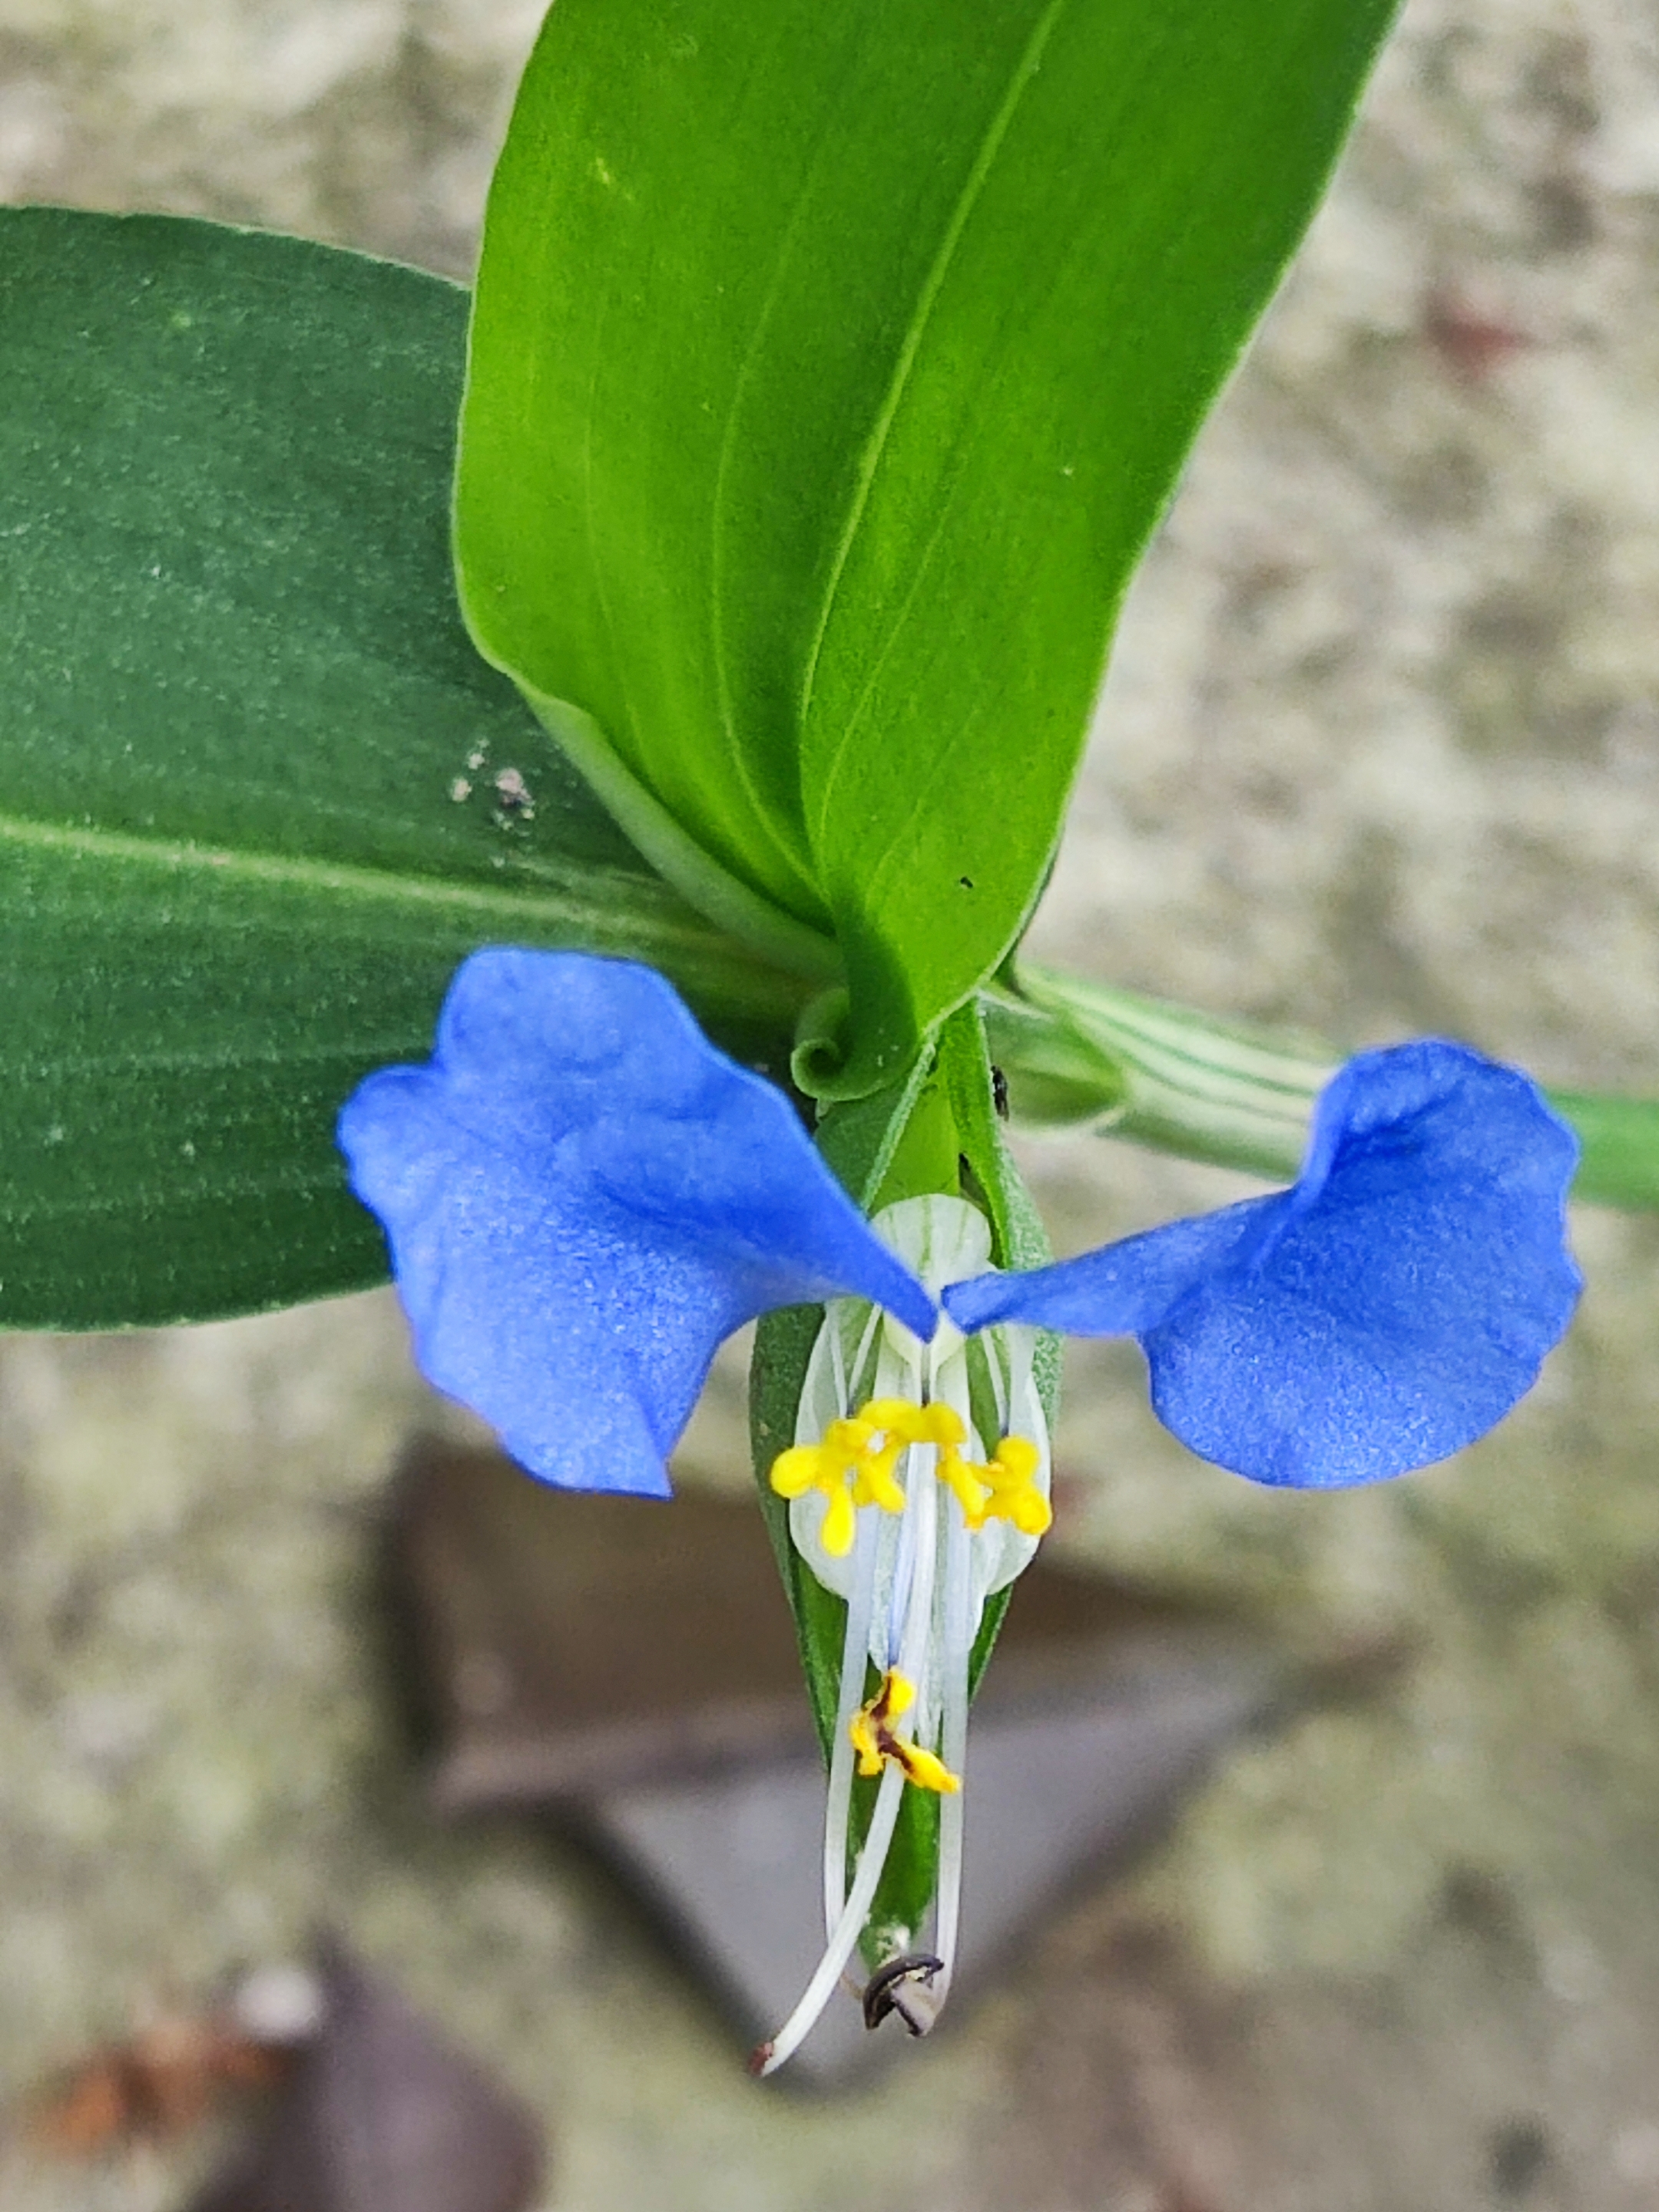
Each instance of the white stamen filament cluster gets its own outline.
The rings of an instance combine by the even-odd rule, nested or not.
[[[799,2003],[776,2036],[757,2054],[757,2071],[769,2075],[798,2049],[841,1978],[865,1929],[892,1841],[906,1778],[896,1759],[887,1760],[849,1888],[847,1877],[854,1759],[850,1726],[866,1700],[867,1668],[898,1671],[917,1693],[904,1718],[909,1733],[964,1782],[970,1656],[988,1596],[1010,1583],[1034,1554],[1037,1542],[1000,1519],[970,1529],[958,1498],[936,1478],[938,1447],[913,1443],[895,1466],[905,1504],[897,1516],[868,1504],[859,1510],[851,1553],[832,1556],[820,1540],[827,1501],[813,1490],[791,1502],[791,1537],[820,1582],[848,1601],[848,1618],[829,1778],[823,1864],[826,1950]],[[856,1300],[832,1303],[808,1367],[798,1419],[797,1442],[811,1444],[860,1405],[882,1398],[946,1403],[961,1420],[972,1456],[982,1461],[1004,1433],[1029,1437],[1040,1450],[1039,1486],[1046,1496],[1050,1475],[1046,1425],[1031,1372],[1035,1332],[1014,1327],[988,1330],[969,1341],[945,1317],[926,1346],[895,1319]],[[983,1216],[963,1200],[940,1196],[903,1201],[879,1215],[872,1225],[933,1292],[988,1270],[991,1240]],[[935,2011],[948,1992],[957,1945],[965,1790],[939,1796],[939,1875],[932,1949],[943,1963],[929,1995]],[[982,1438],[974,1424],[969,1346],[994,1404],[997,1435]],[[894,1930],[895,1954],[912,1942],[915,1930]]]

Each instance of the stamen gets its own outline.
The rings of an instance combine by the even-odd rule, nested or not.
[[[970,1654],[978,1614],[973,1596],[973,1532],[982,1524],[982,1508],[988,1493],[978,1466],[958,1461],[962,1479],[955,1480],[943,1454],[939,1472],[955,1499],[955,1507],[944,1500],[943,1566],[944,1585],[939,1660],[941,1758],[960,1782],[965,1782]],[[965,1789],[940,1802],[933,1948],[940,1962],[935,1976],[929,1977],[924,2008],[917,2015],[931,2024],[949,1994],[957,1945],[965,1819]],[[953,1395],[966,1430],[970,1414],[969,1380],[965,1362],[957,1362],[928,1376],[933,1388]],[[906,2013],[906,2025],[914,2033],[921,2031]]]
[[[905,1444],[929,1443],[957,1448],[966,1441],[966,1431],[961,1419],[949,1405],[938,1401],[921,1403],[901,1398],[889,1397],[870,1401],[860,1409],[860,1419],[891,1433]]]
[[[866,1516],[860,1522],[844,1644],[827,1791],[823,1866],[825,1936],[830,1937],[846,1902],[847,1854],[854,1752],[851,1731],[865,1684],[874,1607],[878,1526]]]
[[[976,1528],[983,1523],[986,1505],[991,1493],[987,1485],[976,1479],[981,1471],[975,1464],[963,1460],[959,1452],[952,1449],[941,1451],[937,1472],[939,1480],[945,1483],[958,1500],[967,1528]]]
[[[952,1512],[947,1508],[941,1685],[941,1754],[958,1779],[965,1779],[968,1734],[969,1680],[974,1626],[971,1597],[971,1526],[966,1510]],[[934,2013],[942,2008],[951,1987],[958,1941],[965,1820],[965,1796],[960,1791],[941,1802],[934,1932],[935,1947],[941,1960],[936,1978],[930,1978],[929,1989]]]
[[[961,1423],[948,1407],[917,1405],[907,1400],[889,1398],[869,1401],[855,1416],[832,1420],[818,1444],[798,1443],[780,1454],[770,1469],[769,1482],[775,1492],[792,1501],[815,1488],[823,1494],[827,1506],[819,1535],[826,1551],[836,1558],[845,1557],[854,1545],[855,1510],[872,1504],[896,1516],[904,1512],[905,1493],[894,1475],[898,1455],[915,1443],[937,1443],[950,1450],[964,1440]]]
[[[904,1496],[892,1473],[900,1453],[915,1445],[933,1444],[944,1449],[953,1449],[965,1440],[960,1422],[949,1407],[890,1396],[871,1400],[860,1408],[858,1420],[883,1433],[884,1443],[867,1455],[860,1472],[861,1496],[855,1489],[855,1503],[878,1503],[889,1511],[902,1512]]]
[[[873,1504],[896,1516],[904,1510],[904,1492],[895,1478],[894,1467],[900,1454],[906,1447],[906,1439],[889,1431],[884,1444],[864,1456],[854,1479],[853,1498],[855,1506]]]
[[[832,1301],[803,1387],[794,1445],[773,1462],[771,1486],[791,1502],[791,1538],[822,1585],[848,1605],[832,1740],[822,1867],[826,1948],[801,1999],[777,2037],[754,2053],[754,2071],[769,2074],[787,2061],[809,2032],[863,1940],[878,1962],[865,1987],[866,2021],[897,2010],[911,2033],[925,2033],[945,1996],[959,1934],[969,1680],[974,1640],[988,1599],[1015,1578],[1049,1522],[1044,1412],[1034,1384],[1032,1333],[996,1329],[969,1343],[945,1321],[925,1344],[876,1309]],[[871,1924],[907,1783],[939,1798],[937,1877],[929,1948],[888,1955],[915,1935]],[[988,1260],[989,1230],[965,1201],[939,1197],[902,1202],[884,1217],[895,1245],[929,1285],[969,1278]],[[849,1846],[855,1773],[878,1782],[866,1832],[854,1857]],[[878,1689],[865,1695],[872,1665]],[[991,1436],[1001,1440],[981,1464]]]
[[[874,1765],[864,1771],[881,1773],[876,1801],[849,1890],[807,1989],[780,2032],[752,2053],[750,2070],[763,2077],[786,2063],[813,2026],[836,1987],[863,1931],[885,1866],[907,1779],[947,1796],[960,1786],[936,1755],[892,1731],[890,1723],[915,1702],[930,1639],[937,1550],[936,1482],[925,1479],[911,1480],[901,1495],[902,1512],[888,1631],[889,1650],[897,1645],[896,1664],[889,1663],[877,1698],[854,1711],[848,1737],[864,1767],[863,1732],[868,1731]],[[876,1429],[875,1413],[889,1417],[895,1429],[930,1431],[915,1446],[926,1449],[938,1438],[966,1434],[951,1408],[919,1406],[909,1401],[884,1398],[860,1410],[860,1425]],[[826,1825],[825,1905],[834,1894],[830,1830],[840,1829],[839,1855],[845,1862],[845,1811],[838,1810],[833,1765],[831,1802]],[[842,1694],[857,1652],[861,1670],[864,1648],[854,1646],[850,1634],[843,1652]],[[786,1480],[795,1480],[800,1462],[787,1469]],[[810,1454],[825,1447],[796,1447]],[[800,1489],[812,1486],[811,1473]]]
[[[1024,1437],[1006,1436],[1000,1441],[995,1455],[981,1473],[991,1491],[983,1508],[983,1518],[1008,1520],[1023,1534],[1034,1538],[1042,1535],[1052,1523],[1052,1507],[1035,1480],[1042,1462],[1037,1445]]]
[[[948,1446],[940,1452],[937,1474],[957,1498],[967,1529],[976,1533],[990,1519],[1009,1520],[1025,1536],[1040,1537],[1052,1523],[1052,1510],[1035,1480],[1042,1461],[1036,1445],[1022,1437],[1005,1436],[988,1464],[965,1461]]]
[[[832,1936],[845,1904],[848,1880],[848,1851],[854,1757],[849,1729],[864,1695],[867,1668],[872,1654],[877,1595],[884,1558],[891,1565],[891,1531],[884,1542],[882,1514],[859,1513],[855,1553],[845,1590],[848,1609],[836,1719],[831,1738],[823,1854],[823,1886],[826,1940]],[[873,1399],[892,1399],[909,1369],[884,1336],[872,1361],[880,1312],[873,1308],[860,1335],[851,1376],[865,1382]],[[869,1484],[867,1498],[855,1478],[854,1502],[881,1503],[902,1513],[904,1493],[895,1481],[890,1498],[878,1497],[878,1483]],[[846,1409],[850,1381],[838,1360],[834,1364],[835,1405]],[[841,1343],[838,1328],[830,1339],[832,1352]],[[874,1429],[866,1407],[858,1417]]]
[[[943,1796],[957,1793],[961,1782],[937,1756],[898,1734],[894,1723],[916,1700],[915,1685],[896,1668],[889,1668],[876,1698],[859,1709],[850,1725],[849,1735],[858,1758],[858,1773],[868,1778],[881,1772],[884,1760],[895,1760],[910,1783]]]
[[[900,1528],[898,1553],[893,1580],[884,1668],[896,1666],[902,1675],[925,1691],[925,1669],[930,1647],[937,1556],[937,1483],[927,1479],[933,1469],[912,1459],[905,1494],[905,1509]],[[949,1407],[921,1407],[909,1409],[920,1418],[939,1413],[950,1416]],[[917,1449],[927,1450],[932,1441],[917,1444]],[[930,1422],[935,1429],[949,1425]]]
[[[787,2062],[815,2023],[837,1984],[858,1941],[876,1893],[891,1843],[904,1784],[903,1771],[895,1764],[884,1773],[852,1888],[819,1965],[796,2008],[775,2037],[759,2045],[750,2057],[750,2071],[763,2078]]]

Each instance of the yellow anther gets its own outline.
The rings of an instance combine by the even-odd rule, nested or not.
[[[796,1445],[780,1455],[771,1472],[772,1486],[781,1495],[793,1498],[819,1483],[851,1480],[872,1438],[868,1425],[852,1419],[834,1420],[820,1443]]]
[[[819,1539],[831,1557],[846,1557],[854,1543],[857,1510],[872,1504],[896,1516],[903,1512],[906,1496],[896,1476],[897,1460],[911,1446],[933,1445],[937,1450],[937,1474],[958,1499],[967,1528],[977,1532],[990,1519],[1006,1520],[1028,1537],[1041,1536],[1052,1522],[1051,1509],[1034,1480],[1041,1459],[1036,1445],[1022,1437],[1006,1437],[987,1465],[963,1457],[967,1431],[960,1415],[941,1401],[921,1405],[898,1397],[867,1401],[854,1415],[832,1420],[821,1443],[796,1445],[780,1455],[770,1471],[771,1487],[791,1500],[816,1487],[827,1500]]]
[[[1023,1534],[1034,1538],[1045,1533],[1052,1521],[1051,1508],[1034,1480],[1041,1462],[1037,1448],[1025,1437],[1006,1437],[988,1464],[964,1460],[954,1449],[941,1449],[937,1472],[939,1479],[946,1483],[959,1501],[968,1530],[977,1533],[989,1519],[1008,1520]]]
[[[1013,1436],[1004,1437],[990,1463],[980,1472],[990,1488],[983,1509],[984,1517],[1008,1520],[1023,1535],[1037,1538],[1048,1530],[1053,1519],[1051,1506],[1036,1485],[1035,1478],[1041,1462],[1036,1446],[1026,1438]]]
[[[986,1503],[991,1493],[985,1483],[978,1478],[982,1471],[975,1464],[964,1461],[957,1451],[950,1450],[940,1453],[937,1471],[939,1479],[947,1484],[960,1503],[966,1524],[971,1531],[983,1526]]]
[[[831,1557],[844,1558],[851,1552],[856,1534],[856,1516],[852,1497],[846,1486],[838,1485],[826,1491],[826,1506],[819,1534],[824,1549]]]
[[[962,1419],[948,1404],[935,1401],[921,1406],[908,1400],[892,1398],[869,1401],[860,1410],[859,1419],[906,1444],[932,1443],[941,1446],[960,1446],[967,1437]]]
[[[904,1492],[895,1479],[894,1469],[898,1455],[907,1447],[903,1439],[889,1435],[884,1444],[864,1456],[854,1480],[853,1500],[857,1506],[874,1504],[892,1514],[902,1514],[904,1509]]]
[[[854,1542],[856,1510],[872,1504],[895,1515],[902,1513],[906,1498],[894,1472],[900,1455],[915,1444],[932,1444],[939,1448],[942,1473],[947,1462],[955,1463],[966,1431],[958,1415],[943,1402],[923,1405],[896,1398],[869,1401],[855,1416],[831,1422],[821,1443],[793,1446],[780,1455],[770,1471],[770,1485],[776,1493],[792,1500],[815,1488],[824,1494],[827,1510],[819,1535],[826,1551],[835,1557],[845,1557]]]
[[[832,1422],[821,1444],[793,1446],[780,1455],[770,1470],[769,1482],[775,1493],[793,1500],[815,1487],[823,1493],[827,1504],[820,1534],[825,1550],[834,1557],[843,1557],[851,1550],[855,1533],[855,1504],[866,1502],[851,1486],[857,1484],[876,1434],[865,1421],[842,1419]]]
[[[888,1669],[876,1697],[855,1713],[849,1725],[849,1735],[858,1756],[858,1772],[867,1778],[879,1774],[884,1759],[893,1759],[912,1784],[943,1795],[957,1794],[961,1783],[936,1755],[897,1734],[893,1723],[915,1702],[915,1686],[898,1669]]]
[[[911,1441],[910,1432],[923,1410],[910,1401],[896,1398],[869,1400],[860,1408],[859,1418],[873,1428],[881,1430],[905,1442]]]

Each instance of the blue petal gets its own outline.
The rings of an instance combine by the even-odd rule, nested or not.
[[[1443,1458],[1486,1431],[1522,1396],[1571,1316],[1581,1279],[1565,1243],[1565,1200],[1577,1160],[1577,1143],[1527,1078],[1455,1044],[1430,1040],[1359,1055],[1339,1073],[1320,1098],[1303,1174],[1293,1189],[1161,1229],[1026,1276],[989,1277],[945,1291],[945,1310],[965,1328],[1012,1318],[1085,1334],[1136,1334],[1150,1361],[1153,1407],[1164,1423],[1200,1455],[1264,1483],[1328,1488],[1378,1480]]]
[[[494,947],[469,957],[450,986],[429,1066],[391,1068],[368,1078],[341,1113],[338,1133],[356,1191],[385,1224],[421,1368],[432,1382],[490,1420],[513,1457],[561,1486],[667,1495],[665,1460],[689,1417],[718,1344],[738,1326],[773,1307],[852,1292],[888,1308],[925,1340],[937,1318],[928,1295],[873,1234],[817,1153],[784,1096],[710,1046],[672,988],[650,969],[582,955]]]

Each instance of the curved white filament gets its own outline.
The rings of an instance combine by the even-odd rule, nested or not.
[[[890,1846],[905,1780],[902,1769],[890,1763],[884,1773],[853,1886],[818,1966],[794,2010],[768,2045],[763,2045],[756,2071],[763,2077],[772,2073],[792,2056],[817,2021],[849,1960],[872,1906]]]

